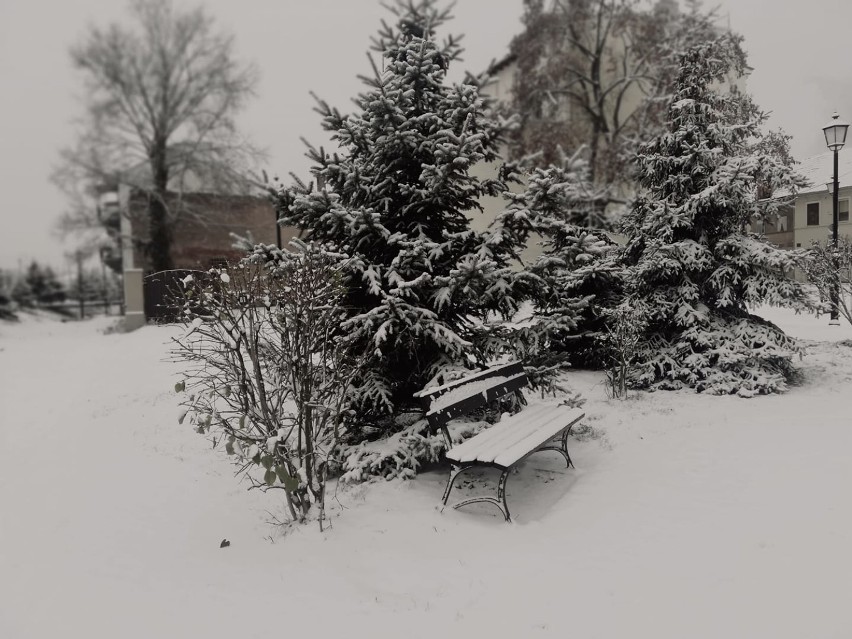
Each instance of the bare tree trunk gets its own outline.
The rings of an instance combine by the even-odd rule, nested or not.
[[[156,272],[173,269],[173,263],[171,253],[171,237],[166,199],[168,180],[168,171],[165,140],[152,150],[150,161],[153,177],[154,187],[148,201],[149,229],[150,233],[149,244],[149,255],[152,270]]]

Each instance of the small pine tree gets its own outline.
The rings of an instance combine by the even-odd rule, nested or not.
[[[411,400],[412,393],[448,369],[482,359],[475,343],[488,310],[515,311],[505,249],[488,244],[488,235],[472,231],[468,217],[480,212],[479,197],[498,195],[507,188],[503,180],[482,180],[469,172],[478,161],[495,161],[502,127],[488,115],[476,81],[450,86],[446,81],[447,67],[461,52],[453,37],[439,47],[434,30],[450,17],[431,0],[400,1],[391,9],[399,19],[395,27],[385,25],[374,45],[383,56],[382,69],[373,61],[374,78],[364,78],[368,90],[357,98],[358,112],[345,116],[319,100],[324,126],[341,149],[331,156],[322,149],[310,148],[309,155],[315,163],[312,172],[323,186],[316,191],[300,182],[276,194],[281,222],[307,230],[307,238],[350,256],[346,266],[350,318],[346,328],[373,351],[373,363],[356,383],[355,404],[366,421],[391,412]]]
[[[14,279],[11,273],[0,269],[0,319],[12,320],[17,319],[15,312],[17,305],[13,297],[14,283]]]
[[[18,277],[13,286],[11,292],[12,300],[18,305],[23,308],[32,308],[35,304],[35,299],[32,290],[26,277]]]
[[[18,281],[12,292],[12,297],[23,307],[30,307],[40,304],[48,304],[63,301],[66,295],[64,287],[59,281],[51,267],[41,265],[34,260],[27,268],[24,277]]]
[[[631,384],[641,387],[669,389],[685,387],[716,394],[735,393],[743,396],[783,391],[793,372],[792,357],[800,352],[795,342],[773,324],[749,313],[748,308],[761,304],[803,305],[805,297],[802,286],[784,275],[793,267],[793,255],[746,231],[753,218],[771,215],[786,203],[781,199],[758,199],[758,190],[793,192],[801,181],[779,155],[767,153],[761,126],[766,117],[747,97],[733,89],[723,93],[720,88],[743,74],[744,56],[738,38],[728,35],[694,47],[684,53],[667,113],[667,130],[641,149],[638,159],[639,182],[648,192],[636,200],[625,220],[624,231],[628,239],[624,259],[629,268],[628,289],[648,310],[648,326],[639,354],[640,365],[632,372]]]
[[[526,244],[537,237],[543,253],[519,274],[515,290],[532,302],[533,312],[529,318],[504,332],[506,346],[526,362],[531,382],[546,389],[551,389],[553,373],[572,364],[593,365],[602,363],[596,337],[602,326],[599,308],[610,304],[619,289],[621,267],[611,259],[617,245],[602,232],[589,226],[606,195],[590,185],[587,164],[576,156],[570,158],[562,156],[562,165],[534,169],[528,174],[526,189],[519,193],[505,193],[510,205],[496,220],[495,225],[510,246]]]
[[[117,279],[111,271],[109,276],[95,268],[83,269],[81,273],[70,282],[69,293],[73,298],[82,299],[88,302],[97,300],[112,299],[118,299],[120,294],[118,287]]]

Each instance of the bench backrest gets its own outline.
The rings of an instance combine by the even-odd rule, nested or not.
[[[520,362],[513,363],[495,366],[443,385],[426,389],[414,394],[426,411],[426,417],[433,429],[441,429],[447,442],[447,448],[452,445],[446,426],[447,422],[475,410],[489,405],[496,400],[527,385],[528,380]]]

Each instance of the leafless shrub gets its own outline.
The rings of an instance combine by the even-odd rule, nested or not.
[[[605,312],[608,320],[606,326],[605,331],[600,338],[607,356],[606,381],[610,394],[613,398],[624,399],[627,395],[629,375],[638,355],[638,347],[647,323],[647,314],[642,306],[625,302]]]
[[[830,312],[836,297],[838,314],[852,324],[852,245],[847,237],[840,237],[835,247],[830,241],[823,244],[815,242],[811,248],[803,252],[800,265],[810,283],[816,287],[820,300],[820,310]]]
[[[174,341],[173,354],[187,365],[184,378],[175,389],[186,393],[181,421],[188,418],[199,433],[212,435],[216,443],[223,442],[227,452],[237,458],[242,470],[263,469],[263,482],[248,474],[256,487],[283,489],[291,519],[305,522],[312,506],[318,506],[318,519],[322,528],[326,477],[333,448],[339,440],[347,412],[347,393],[363,359],[353,352],[351,341],[341,331],[343,290],[339,268],[341,257],[312,246],[303,246],[292,252],[269,246],[257,246],[252,255],[233,267],[210,270],[204,278],[189,276],[184,281],[182,312],[187,331]]]

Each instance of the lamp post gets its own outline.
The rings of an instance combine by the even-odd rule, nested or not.
[[[829,150],[833,151],[833,178],[829,191],[832,195],[833,207],[832,236],[832,246],[834,257],[833,264],[835,273],[831,293],[831,308],[830,325],[839,325],[838,305],[839,301],[839,274],[836,261],[836,255],[838,244],[838,210],[839,206],[838,161],[839,150],[844,146],[849,124],[839,119],[839,114],[835,112],[828,124],[823,127],[826,143]]]

